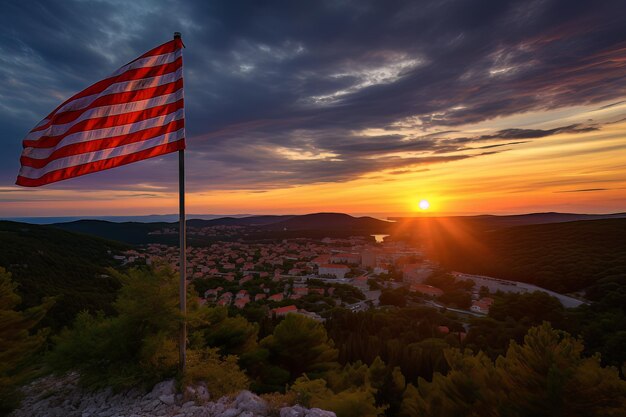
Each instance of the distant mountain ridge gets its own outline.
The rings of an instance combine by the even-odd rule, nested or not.
[[[394,223],[369,217],[355,217],[341,213],[315,213],[304,215],[273,215],[252,216],[239,218],[233,217],[225,217],[211,220],[193,219],[187,221],[187,226],[193,228],[201,228],[215,226],[242,226],[253,227],[261,233],[265,233],[263,237],[280,232],[301,232],[312,231],[332,234],[339,231],[345,234],[359,234],[382,233],[387,232]],[[158,243],[177,244],[178,240],[176,233],[168,234],[152,233],[166,229],[178,230],[178,222],[157,222],[151,223],[129,222],[117,223],[100,220],[80,220],[66,223],[58,223],[51,225],[61,229],[93,235],[108,239],[116,240],[132,244]],[[188,244],[198,244],[207,243],[207,239],[188,234]]]
[[[589,220],[596,220],[616,218],[626,218],[626,213],[604,214],[579,214],[551,212],[501,216],[493,215],[466,216],[392,218],[388,221],[366,216],[356,217],[342,213],[315,213],[303,215],[263,215],[242,217],[228,216],[211,219],[187,219],[187,225],[191,228],[200,228],[216,226],[242,226],[249,227],[256,231],[260,238],[293,237],[300,232],[308,236],[317,237],[326,233],[330,236],[345,235],[363,235],[423,228],[428,224],[443,222],[485,231],[517,226]],[[66,230],[88,234],[132,244],[161,243],[176,245],[178,241],[178,222],[115,222],[88,219],[53,224],[52,226]],[[201,245],[211,241],[198,235],[188,234],[188,243],[192,245]],[[171,233],[162,235],[159,231],[170,229]]]
[[[123,222],[141,222],[145,223],[160,222],[178,222],[179,214],[166,214],[162,215],[152,214],[151,215],[125,216],[68,216],[46,217],[14,217],[0,218],[2,220],[34,224],[39,224],[46,225],[51,224],[72,222],[82,220],[97,220],[120,223]],[[218,214],[187,214],[187,220],[195,219],[208,220],[230,217],[234,218],[249,217],[254,215],[248,214],[236,214],[232,215]]]
[[[415,217],[390,217],[390,219],[399,222],[421,224],[428,222],[435,222],[444,220],[461,223],[485,229],[540,224],[560,223],[567,222],[593,220],[599,220],[619,218],[626,218],[626,212],[605,214],[583,214],[571,213],[544,212],[540,213],[535,213],[511,215],[483,215],[469,216]]]

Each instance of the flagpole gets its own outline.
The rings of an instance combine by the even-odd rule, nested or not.
[[[184,150],[178,150],[179,160],[179,237],[180,259],[179,263],[180,281],[180,288],[179,292],[180,304],[180,310],[182,317],[179,338],[179,364],[181,373],[184,373],[186,368],[186,344],[187,334],[186,311],[186,232],[185,209],[185,180],[184,157]],[[174,32],[174,39],[181,39],[181,33],[179,32]]]

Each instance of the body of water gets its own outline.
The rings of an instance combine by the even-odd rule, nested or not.
[[[377,243],[382,243],[386,237],[391,236],[388,234],[374,234],[370,236],[372,236],[374,237]]]

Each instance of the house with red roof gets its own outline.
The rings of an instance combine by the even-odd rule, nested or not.
[[[444,292],[440,289],[429,285],[423,284],[411,284],[409,288],[409,291],[414,292],[418,292],[428,296],[437,297],[441,296]]]
[[[273,295],[272,295],[268,297],[268,300],[273,301],[281,301],[285,298],[284,297],[282,293],[278,293]]]
[[[274,315],[278,317],[284,316],[290,313],[297,313],[297,307],[294,305],[288,305],[290,306],[281,307],[273,309],[270,312],[270,316]]]

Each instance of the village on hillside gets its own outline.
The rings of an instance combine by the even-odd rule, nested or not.
[[[443,284],[439,287],[432,285],[430,278],[439,268],[437,264],[426,258],[421,249],[390,238],[376,240],[371,236],[354,236],[346,238],[294,238],[271,242],[221,241],[205,246],[187,248],[187,277],[189,285],[196,289],[199,304],[223,306],[240,309],[258,309],[269,316],[283,316],[289,313],[301,314],[322,322],[333,308],[339,306],[356,312],[388,304],[394,305],[392,291],[403,291],[409,305],[423,304],[464,314],[480,316],[488,313],[493,300],[489,295],[498,291],[511,292],[527,292],[532,290],[507,281],[456,273],[448,275],[466,284],[453,290]],[[154,243],[145,245],[116,256],[118,260],[127,265],[166,265],[178,271],[178,247]],[[240,226],[217,226],[195,231],[210,236],[235,236],[242,231]],[[455,302],[459,288],[468,302]]]

